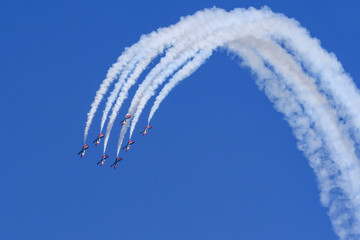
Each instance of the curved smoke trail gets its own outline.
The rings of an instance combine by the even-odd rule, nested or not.
[[[104,152],[105,152],[112,128],[115,120],[124,100],[127,98],[129,89],[134,85],[141,74],[153,59],[167,48],[181,42],[184,39],[192,33],[194,29],[201,27],[217,18],[221,15],[226,15],[226,11],[219,9],[206,9],[206,10],[197,12],[196,14],[182,18],[180,22],[167,28],[162,28],[157,31],[155,31],[150,34],[143,37],[138,43],[127,49],[130,52],[137,52],[138,54],[134,58],[137,65],[133,73],[129,76],[122,89],[118,97],[111,113],[105,136],[104,145]],[[122,140],[118,142],[121,146]],[[122,134],[120,138],[123,139]]]
[[[153,59],[163,53],[164,55],[139,86],[131,102],[128,114],[134,115],[131,122],[130,138],[145,106],[158,88],[168,80],[156,98],[147,120],[150,122],[161,103],[175,86],[199,68],[217,48],[223,48],[242,59],[242,65],[250,68],[256,77],[256,83],[265,93],[278,111],[283,113],[298,141],[298,149],[303,151],[316,175],[321,193],[320,200],[323,205],[329,208],[329,215],[335,231],[341,239],[360,239],[360,175],[360,161],[357,155],[360,138],[360,95],[351,78],[347,75],[334,55],[327,52],[321,47],[319,41],[310,37],[308,33],[299,23],[280,14],[276,14],[267,8],[259,9],[236,9],[230,12],[215,8],[200,11],[193,15],[181,19],[179,23],[142,37],[138,43],[127,49],[110,72],[98,91],[91,109],[85,131],[85,140],[93,117],[100,102],[113,80],[121,73],[120,77],[108,99],[104,112],[101,124],[102,129],[110,109],[114,104],[107,128],[104,144],[105,151],[113,124],[130,88],[134,85],[141,74]],[[129,122],[121,128],[117,151],[118,155],[129,124]]]

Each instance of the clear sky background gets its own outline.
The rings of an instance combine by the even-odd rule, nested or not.
[[[248,68],[242,68],[223,51],[218,51],[196,72],[176,88],[163,103],[152,121],[153,127],[145,137],[135,134],[135,143],[114,172],[109,166],[115,157],[120,123],[114,127],[107,152],[110,157],[102,168],[96,165],[102,154],[102,146],[95,147],[91,142],[98,135],[102,108],[95,117],[87,142],[91,146],[82,160],[77,154],[83,144],[83,133],[87,114],[94,96],[108,69],[126,47],[138,41],[141,35],[177,22],[181,16],[188,15],[206,7],[216,6],[226,9],[268,6],[273,10],[294,18],[310,31],[311,35],[319,39],[325,49],[335,53],[359,87],[360,74],[358,60],[360,53],[360,2],[356,0],[339,1],[301,0],[190,0],[179,1],[151,0],[122,1],[2,1],[0,9],[0,94],[2,135],[0,142],[2,161],[0,169],[0,239],[250,239],[303,240],[336,239],[326,209],[320,205],[315,175],[301,152],[297,151],[295,138],[281,114],[275,111],[263,92],[258,90]],[[137,133],[147,124],[148,105],[138,124]],[[126,112],[129,102],[120,111],[121,118]]]

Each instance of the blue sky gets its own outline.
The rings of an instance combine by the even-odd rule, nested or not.
[[[325,49],[335,53],[359,87],[360,73],[356,59],[360,54],[359,13],[360,5],[359,1],[229,1],[136,1],[126,2],[114,1],[19,1],[3,2],[0,11],[0,79],[2,83],[0,90],[2,137],[0,141],[3,162],[0,169],[0,239],[279,239],[338,239],[332,230],[326,209],[320,205],[315,176],[307,161],[296,147],[296,141],[282,115],[275,111],[263,92],[258,90],[248,69],[241,68],[222,51],[217,51],[207,63],[174,90],[163,103],[152,121],[153,128],[146,137],[135,136],[136,142],[115,171],[108,166],[115,156],[119,125],[114,127],[108,148],[110,159],[102,168],[95,164],[101,159],[102,149],[89,143],[99,134],[100,114],[96,116],[88,138],[89,149],[82,160],[76,155],[82,145],[86,115],[95,94],[108,69],[126,47],[138,41],[140,35],[176,22],[183,16],[204,8],[215,6],[230,10],[236,7],[260,7],[267,4],[272,10],[294,18],[310,31],[311,35],[319,39]],[[139,129],[146,125],[146,113],[139,121]],[[128,102],[119,114],[125,114]]]

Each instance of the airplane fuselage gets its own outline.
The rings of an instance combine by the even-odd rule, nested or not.
[[[88,145],[87,147],[86,143],[78,154],[79,156],[79,153],[82,158],[85,154],[85,150],[88,149]]]

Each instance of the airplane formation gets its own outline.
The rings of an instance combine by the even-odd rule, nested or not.
[[[80,152],[78,154],[81,158],[85,155],[85,151],[89,148],[89,146],[85,144],[82,148]],[[97,162],[97,165],[103,166],[105,162],[105,160],[110,156],[105,154],[104,154],[99,162]],[[94,142],[96,147],[100,142],[104,135],[103,133],[100,133],[96,139],[93,141]],[[135,143],[135,141],[131,140],[127,141],[129,142],[121,149],[126,149],[126,153],[129,150],[131,145]],[[110,167],[114,167],[114,169],[116,169],[118,165],[118,163],[124,158],[117,157],[114,163],[111,164]],[[126,115],[124,119],[120,122],[122,125],[122,126],[126,124],[128,120],[133,116],[130,115]],[[147,134],[148,130],[152,128],[153,127],[148,125],[145,129],[140,132],[139,134],[141,134],[144,136]]]

